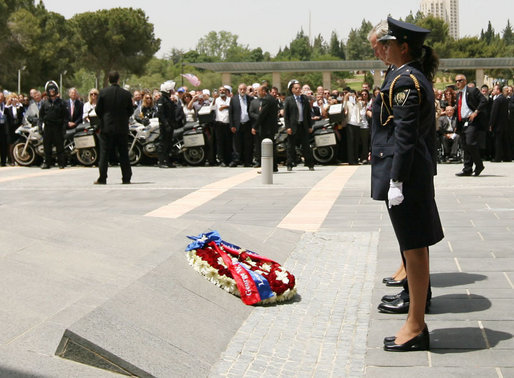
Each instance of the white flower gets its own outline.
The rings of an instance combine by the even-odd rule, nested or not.
[[[228,268],[224,261],[222,257],[220,255],[220,258],[219,256],[217,260],[218,264],[219,264],[225,268]]]
[[[267,263],[266,263],[262,265],[261,268],[263,270],[267,272],[270,272],[271,270],[271,265]]]
[[[258,264],[249,258],[247,258],[244,263],[245,263],[254,267]]]
[[[275,272],[276,276],[276,279],[281,281],[285,284],[288,284],[289,282],[288,276],[286,271],[280,270],[277,269]]]

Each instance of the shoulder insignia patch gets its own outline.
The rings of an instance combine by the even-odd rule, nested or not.
[[[410,94],[411,89],[406,89],[396,93],[394,97],[394,104],[398,106],[403,106],[406,102]]]

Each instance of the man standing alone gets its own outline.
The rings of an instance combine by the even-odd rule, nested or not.
[[[99,166],[99,177],[93,184],[106,184],[109,157],[115,148],[118,152],[123,184],[130,184],[132,173],[128,153],[128,144],[129,118],[133,112],[132,98],[130,92],[123,89],[118,85],[119,74],[116,70],[109,73],[109,78],[110,87],[101,90],[96,108],[96,112],[100,120],[100,138],[101,146]]]
[[[457,122],[458,131],[461,136],[462,145],[464,150],[464,169],[455,175],[460,176],[470,176],[473,174],[478,177],[483,170],[484,166],[480,155],[479,144],[479,137],[480,125],[482,113],[487,105],[487,100],[476,87],[471,87],[467,86],[467,80],[464,75],[460,74],[456,76],[456,86],[459,90],[457,97]],[[476,167],[473,173],[473,163]]]

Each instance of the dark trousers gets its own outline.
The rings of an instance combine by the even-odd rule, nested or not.
[[[240,125],[237,131],[234,136],[234,145],[236,153],[236,157],[235,161],[243,164],[247,166],[251,165],[252,161],[253,149],[253,137],[251,133],[251,122],[247,122]]]
[[[483,163],[480,154],[478,138],[479,138],[478,131],[479,133],[478,127],[472,124],[468,126],[463,128],[463,134],[461,139],[462,145],[464,152],[464,166],[463,171],[469,173],[473,172],[473,164],[475,164],[475,168],[483,168]]]
[[[348,164],[354,165],[358,163],[359,142],[360,138],[360,127],[356,125],[347,124],[346,128],[347,140],[347,144]]]
[[[7,160],[8,148],[8,142],[7,127],[5,123],[1,124],[0,125],[0,164],[2,165],[6,165]]]
[[[459,146],[460,140],[460,136],[456,135],[454,139],[446,137],[446,135],[442,135],[442,143],[445,157],[456,157]]]
[[[230,164],[232,160],[233,142],[232,143],[233,135],[229,124],[227,123],[216,122],[215,127],[215,134],[217,149],[218,160],[226,165]]]
[[[304,157],[305,161],[305,165],[309,167],[314,167],[314,162],[309,140],[309,133],[305,130],[303,125],[299,124],[297,128],[297,132],[292,135],[288,135],[287,142],[287,166],[294,166],[296,159],[296,145],[301,143],[302,147],[302,153]]]
[[[132,174],[128,153],[128,134],[111,134],[99,133],[100,145],[99,175],[98,181],[102,182],[106,182],[108,176],[107,175],[109,157],[113,151],[117,151],[119,156],[119,162],[122,174],[122,182],[130,182]]]
[[[43,140],[45,159],[45,163],[52,166],[52,147],[56,146],[57,156],[59,166],[65,166],[64,151],[64,132],[62,128],[54,126],[46,125],[44,129],[44,136]]]
[[[360,134],[360,160],[363,161],[368,161],[369,151],[370,129],[368,128],[360,128],[359,132]]]
[[[495,158],[494,156],[495,161],[511,161],[512,157],[511,158],[510,143],[510,136],[507,130],[498,131],[494,133]]]
[[[268,139],[272,140],[273,144],[273,169],[276,170],[278,169],[278,161],[276,145],[275,139],[273,134],[257,134],[256,147],[255,145],[256,154],[258,157],[257,162],[260,166],[261,162],[262,153],[261,152],[262,142],[264,139]]]
[[[164,126],[160,126],[159,143],[159,164],[162,165],[171,164],[170,157],[171,150],[172,146],[173,130],[171,127]]]

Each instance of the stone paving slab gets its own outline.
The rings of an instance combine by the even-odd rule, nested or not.
[[[293,302],[272,306],[256,307],[232,339],[221,359],[211,370],[210,376],[224,376],[233,377],[258,375],[267,377],[276,376],[361,376],[364,369],[364,358],[370,307],[370,289],[373,280],[376,255],[377,234],[352,232],[329,233],[320,232],[313,234],[307,232],[284,265],[296,275],[299,297]]]

